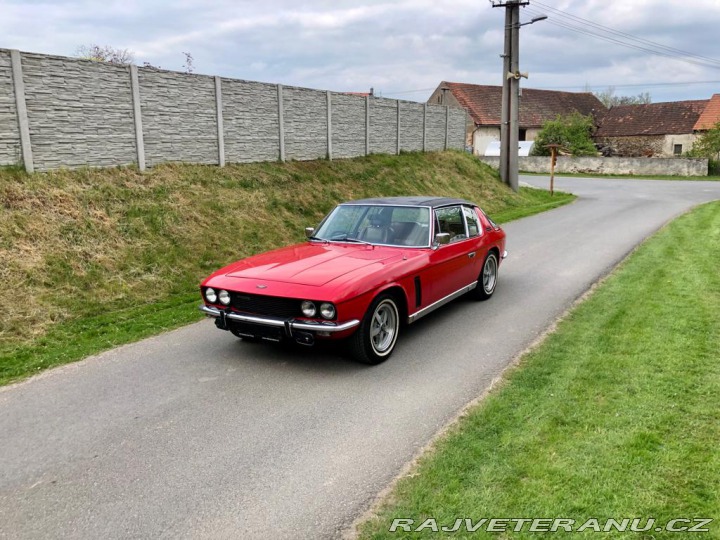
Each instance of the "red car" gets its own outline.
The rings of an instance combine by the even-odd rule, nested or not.
[[[460,199],[424,197],[395,197],[359,200],[340,204],[314,229],[306,228],[307,242],[271,251],[241,260],[217,271],[201,282],[201,292],[204,302],[200,309],[215,320],[217,327],[249,340],[292,340],[304,345],[313,345],[316,340],[347,339],[354,358],[363,363],[377,364],[387,359],[393,351],[401,328],[466,293],[479,300],[489,299],[495,290],[500,262],[506,257],[504,232],[474,204]]]

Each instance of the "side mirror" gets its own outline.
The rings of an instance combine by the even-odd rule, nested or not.
[[[439,245],[444,245],[449,243],[450,241],[450,234],[448,233],[439,233],[435,235],[435,237],[434,242]]]
[[[305,236],[308,238],[312,237],[315,231],[316,230],[312,227],[306,227],[305,230]]]

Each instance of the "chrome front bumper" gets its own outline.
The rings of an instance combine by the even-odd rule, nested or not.
[[[324,322],[298,321],[294,319],[285,319],[266,316],[251,315],[225,311],[209,306],[202,304],[199,308],[202,312],[211,317],[218,318],[224,317],[229,320],[258,325],[276,328],[284,328],[287,337],[291,337],[293,330],[322,332],[333,333],[345,331],[354,328],[360,324],[360,321],[354,319],[340,324],[328,321]]]

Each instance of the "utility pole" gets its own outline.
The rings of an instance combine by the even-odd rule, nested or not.
[[[501,121],[500,132],[501,130],[500,172],[501,180],[517,192],[519,188],[518,175],[519,117],[520,85],[520,77],[528,78],[526,73],[521,73],[519,69],[519,30],[522,26],[546,19],[545,15],[537,17],[526,23],[520,23],[520,7],[529,5],[530,0],[490,0],[493,7],[505,7],[505,34],[503,60],[503,84]]]

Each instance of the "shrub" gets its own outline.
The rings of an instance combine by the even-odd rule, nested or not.
[[[552,144],[558,144],[565,151],[575,156],[593,156],[598,154],[592,139],[594,124],[591,116],[584,116],[577,111],[565,116],[557,116],[555,120],[551,120],[544,123],[542,129],[535,138],[532,155],[537,156],[549,156],[551,152],[547,145]]]

